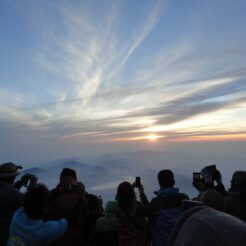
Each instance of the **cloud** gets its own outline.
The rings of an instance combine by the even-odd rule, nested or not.
[[[173,32],[178,32],[170,22],[163,22],[163,17],[167,17],[170,5],[165,1],[157,1],[148,5],[149,9],[143,9],[138,21],[123,22],[127,18],[132,18],[137,8],[133,10],[131,16],[124,8],[124,1],[114,1],[107,5],[101,4],[107,11],[89,12],[94,3],[73,3],[61,1],[58,7],[52,3],[40,4],[39,8],[35,7],[36,25],[33,31],[41,38],[35,47],[35,58],[43,77],[30,88],[31,97],[25,97],[25,93],[16,93],[11,90],[0,90],[0,107],[1,119],[19,123],[43,134],[44,129],[50,136],[68,141],[68,139],[80,138],[86,141],[100,139],[112,139],[142,137],[143,133],[148,134],[155,126],[167,130],[163,135],[176,138],[193,133],[179,127],[183,124],[197,132],[201,119],[206,123],[206,117],[210,119],[211,133],[215,129],[216,121],[213,114],[224,115],[220,119],[218,124],[223,124],[224,132],[228,134],[228,128],[232,129],[231,118],[239,122],[242,131],[242,119],[232,112],[241,112],[241,106],[245,104],[246,78],[245,46],[242,41],[232,40],[225,45],[218,43],[210,43],[207,47],[202,27],[198,30],[192,26],[191,30],[195,29],[199,33],[186,32],[172,40],[170,30],[174,28]],[[227,114],[231,115],[230,121],[223,122]],[[210,135],[208,129],[203,129],[204,134]],[[140,54],[139,50],[147,51]]]
[[[114,70],[112,74],[110,74],[109,79],[117,74],[119,70],[123,67],[129,58],[135,50],[144,40],[150,33],[155,27],[158,23],[160,19],[163,12],[163,9],[167,1],[157,1],[154,7],[151,11],[147,19],[143,25],[142,26],[141,30],[137,34],[133,41],[127,49],[126,54],[123,58],[118,66],[115,71]]]
[[[156,25],[160,17],[163,6],[162,1],[157,1],[157,3],[147,16],[147,20],[143,23],[140,29],[128,43],[121,44],[119,33],[115,31],[118,20],[117,18],[121,7],[114,3],[112,4],[110,14],[100,21],[100,25],[96,26],[92,16],[90,16],[83,11],[84,15],[80,11],[85,6],[80,6],[79,11],[73,7],[65,5],[60,7],[58,12],[67,35],[61,39],[59,35],[56,35],[56,30],[47,30],[48,34],[54,31],[54,35],[46,35],[50,38],[47,41],[46,49],[37,53],[37,60],[46,70],[63,79],[65,78],[73,86],[74,90],[72,97],[79,97],[82,101],[82,106],[87,104],[97,91],[99,87],[104,81],[107,83],[118,73],[135,50]]]

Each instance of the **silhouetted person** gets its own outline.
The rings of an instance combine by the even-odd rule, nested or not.
[[[204,167],[199,173],[193,173],[193,185],[200,193],[203,192],[211,190],[214,190],[218,192],[223,195],[225,195],[225,188],[222,181],[222,176],[220,172],[216,167],[216,165],[211,165]]]
[[[34,187],[29,189],[26,193],[24,198],[23,207],[19,208],[14,214],[11,223],[10,227],[9,234],[8,246],[25,245],[31,245],[35,246],[42,245],[49,245],[51,242],[60,237],[65,233],[68,227],[68,222],[65,218],[57,221],[49,221],[43,222],[43,218],[46,210],[47,210],[50,200],[50,195],[48,190],[43,184],[38,184]]]
[[[9,225],[14,212],[21,206],[23,195],[19,190],[22,186],[27,184],[27,183],[31,178],[32,180],[36,177],[32,175],[24,175],[18,182],[14,183],[16,176],[21,172],[19,171],[22,167],[10,162],[0,165],[0,246],[4,246],[7,244]]]
[[[58,185],[52,190],[51,191],[51,199],[54,200],[60,196],[62,193],[63,195],[63,190],[64,186],[70,186],[70,187],[75,184],[76,185],[78,183],[77,178],[76,171],[72,169],[68,168],[63,168],[63,169],[60,174],[59,181]]]
[[[232,177],[231,183],[231,187],[225,198],[227,207],[227,212],[237,217],[246,222],[246,172],[244,171],[235,171]]]
[[[168,239],[172,229],[177,219],[181,216],[182,212],[181,205],[182,207],[182,201],[189,198],[185,193],[179,193],[179,189],[174,187],[175,183],[173,172],[170,170],[161,170],[158,174],[158,178],[160,190],[156,192],[157,197],[153,198],[150,204],[150,230],[151,230],[153,246],[163,246],[167,245]]]
[[[104,212],[104,216],[98,219],[96,223],[95,234],[93,242],[93,246],[99,246],[103,245],[112,246],[117,246],[119,245],[119,241],[117,223],[116,212],[117,214],[117,206],[118,206],[116,201],[108,201]]]
[[[52,202],[48,214],[47,219],[60,219],[64,217],[72,217],[74,218],[69,229],[65,235],[60,239],[53,243],[53,245],[87,245],[90,241],[92,237],[96,222],[99,216],[98,200],[96,196],[86,193],[85,188],[83,184],[77,180],[77,176],[75,170],[68,168],[64,168],[61,173],[60,177],[60,181],[56,188],[51,191],[52,195]]]
[[[118,208],[117,217],[119,237],[119,246],[148,246],[149,242],[147,236],[147,227],[146,223],[144,210],[140,203],[136,201],[136,196],[134,191],[134,187],[128,182],[123,182],[118,186],[116,198],[118,202]]]
[[[52,197],[52,201],[48,212],[47,219],[57,220],[66,217],[74,217],[74,218],[69,229],[63,237],[53,242],[53,245],[83,245],[85,236],[83,231],[85,220],[86,215],[86,211],[84,199],[85,195],[85,188],[82,183],[77,181],[77,176],[75,170],[68,168],[64,168],[60,175],[60,181],[56,188],[51,191]]]
[[[216,210],[211,208],[205,207],[194,207],[183,213],[182,217],[178,220],[174,227],[169,240],[168,246],[222,246],[245,246],[246,238],[246,224],[242,221],[233,216]]]

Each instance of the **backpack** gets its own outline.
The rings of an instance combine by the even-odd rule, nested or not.
[[[153,246],[163,246],[167,245],[168,240],[172,230],[178,218],[181,216],[182,212],[181,208],[172,208],[170,209],[166,209],[156,212],[153,218],[152,225],[153,225],[151,231],[153,238]]]
[[[167,245],[169,237],[174,226],[179,217],[181,216],[182,212],[181,203],[184,198],[183,194],[181,193],[177,193],[177,194],[169,196],[161,197],[161,196],[156,198],[156,208],[153,215],[151,222],[151,232],[153,240],[153,246],[163,246]]]

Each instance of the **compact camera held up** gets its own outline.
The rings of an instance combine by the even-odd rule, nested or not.
[[[19,189],[24,186],[25,187],[28,189],[32,188],[32,187],[36,186],[38,179],[35,175],[27,173],[28,174],[23,175],[20,180],[15,183],[14,186]]]

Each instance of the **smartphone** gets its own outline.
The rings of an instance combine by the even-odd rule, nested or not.
[[[137,188],[139,188],[141,185],[141,178],[140,177],[136,177],[135,182]]]

